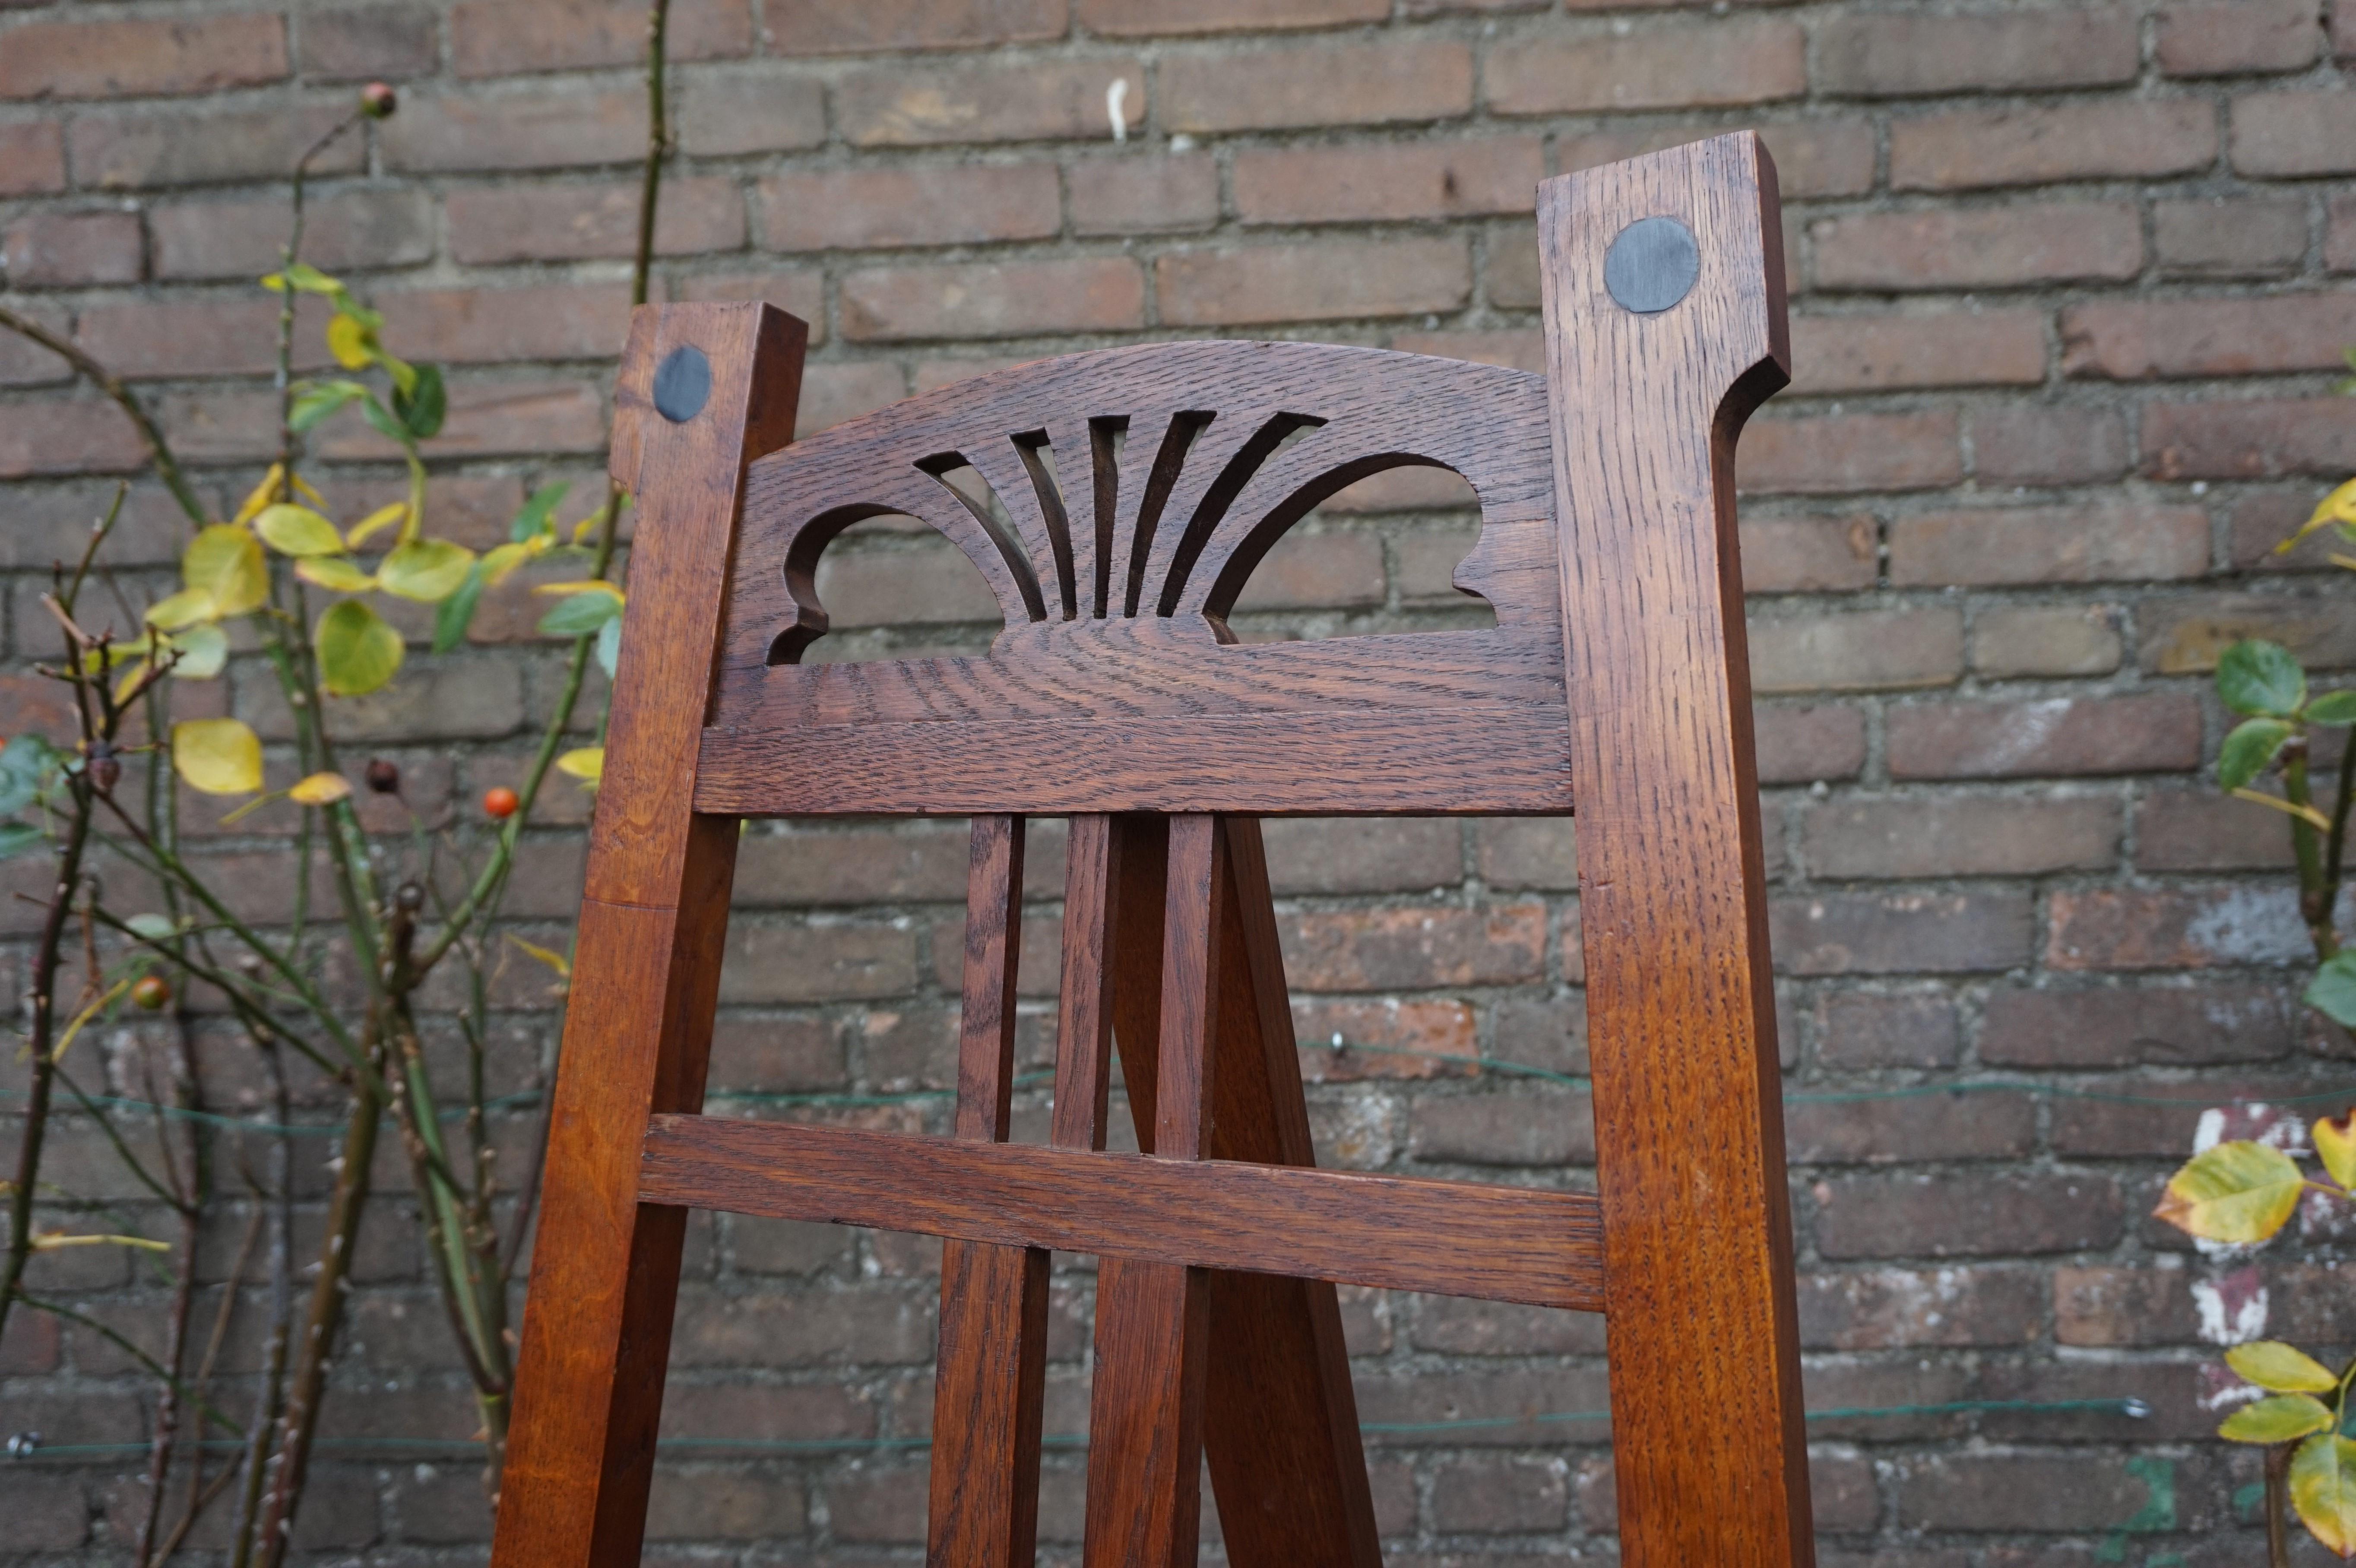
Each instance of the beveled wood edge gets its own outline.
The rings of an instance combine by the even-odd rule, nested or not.
[[[1591,1195],[1373,1174],[979,1143],[801,1123],[742,1122],[664,1114],[650,1120],[640,1168],[640,1201],[1194,1266],[1290,1275],[1348,1283],[1601,1313],[1604,1306],[1601,1208]]]

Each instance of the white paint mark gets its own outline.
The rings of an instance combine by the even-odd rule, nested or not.
[[[1116,78],[1107,89],[1106,101],[1113,138],[1116,143],[1126,143],[1128,129],[1125,116],[1124,102],[1129,90],[1129,83],[1125,78]]]
[[[2268,1295],[2259,1272],[2253,1266],[2211,1280],[2194,1282],[2190,1290],[2199,1318],[2199,1333],[2204,1341],[2222,1346],[2248,1342],[2264,1337],[2269,1312]]]

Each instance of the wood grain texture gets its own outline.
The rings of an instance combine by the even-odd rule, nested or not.
[[[1114,934],[1125,837],[1108,815],[1085,813],[1069,821],[1056,1046],[1050,1142],[1062,1148],[1103,1149],[1110,1079]]]
[[[542,1564],[625,1564],[637,1562],[662,1393],[685,1213],[638,1202],[635,1167],[648,1115],[700,1106],[737,837],[734,820],[693,816],[691,798],[698,735],[709,709],[719,616],[747,460],[790,439],[805,333],[800,323],[764,305],[697,305],[637,310],[618,383],[615,477],[638,494],[630,593],[578,933],[574,989],[554,1093],[546,1174],[493,1558],[499,1568]],[[712,366],[712,395],[697,417],[674,424],[648,409],[653,367],[680,345],[700,347]]]
[[[1735,438],[1751,409],[1787,381],[1788,357],[1774,168],[1756,136],[1746,132],[1545,182],[1538,206],[1569,697],[1600,1187],[1604,1207],[1621,1563],[1627,1568],[1789,1568],[1813,1560],[1750,695],[1732,487]],[[1697,238],[1701,274],[1688,295],[1658,315],[1633,315],[1611,299],[1602,274],[1608,247],[1632,221],[1666,214]]]
[[[1012,1082],[1026,822],[1020,815],[977,816],[972,823],[959,1030],[958,1080],[956,1129],[958,1137],[1003,1141],[1007,1135]]]

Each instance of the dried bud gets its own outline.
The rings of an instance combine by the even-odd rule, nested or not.
[[[110,795],[121,778],[121,765],[112,746],[102,741],[93,747],[89,773],[92,786],[102,795]]]
[[[397,93],[389,84],[379,81],[369,83],[362,89],[360,95],[360,112],[370,119],[381,120],[392,116],[398,105]]]
[[[388,759],[373,758],[367,764],[364,776],[367,786],[372,792],[384,795],[397,795],[401,788],[401,775],[397,765]]]
[[[412,913],[422,908],[424,900],[424,891],[421,885],[413,881],[402,883],[396,892],[396,899],[399,908]]]

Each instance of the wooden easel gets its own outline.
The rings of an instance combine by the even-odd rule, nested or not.
[[[594,826],[494,1562],[502,1568],[636,1562],[651,1471],[686,1211],[694,1207],[935,1233],[945,1245],[928,1558],[945,1568],[1008,1568],[1033,1561],[1050,1248],[1099,1256],[1085,1553],[1090,1568],[1194,1562],[1201,1456],[1207,1454],[1231,1561],[1247,1568],[1380,1563],[1333,1284],[1342,1282],[1608,1312],[1622,1560],[1630,1568],[1785,1568],[1812,1559],[1731,466],[1736,433],[1788,370],[1774,171],[1748,133],[1548,181],[1539,188],[1547,376],[1355,349],[1229,342],[1141,346],[1022,366],[905,402],[789,447],[803,328],[766,306],[678,306],[637,311],[620,375],[614,476],[638,499],[623,652]],[[1565,812],[1577,801],[1600,1192],[1595,1196],[1314,1169],[1260,837],[1261,813]],[[948,812],[974,818],[954,1139],[699,1117],[739,818],[823,812]],[[1223,617],[1282,530],[1344,485],[1404,462],[1452,467],[1478,492],[1484,530],[1456,581],[1495,607],[1495,629],[1234,647]],[[804,667],[798,656],[826,628],[814,567],[842,527],[887,511],[926,521],[960,545],[996,590],[1007,624],[987,657]],[[1044,1147],[1008,1143],[1024,821],[1071,817],[1053,1130]],[[1113,1045],[1119,1045],[1143,1155],[1103,1154]],[[961,467],[989,482],[1001,512],[944,482]]]

